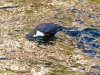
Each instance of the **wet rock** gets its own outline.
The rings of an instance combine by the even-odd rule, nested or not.
[[[86,34],[90,35],[94,37],[100,37],[100,31],[96,29],[90,28],[86,28],[82,30],[82,34]]]
[[[37,9],[41,8],[39,7],[41,6],[32,5],[29,6],[36,8]]]
[[[97,53],[100,54],[100,52]]]
[[[82,50],[84,54],[85,53],[86,53],[90,55],[92,59],[93,58],[94,58],[97,53],[97,51],[93,50]]]
[[[75,19],[75,22],[79,22],[80,24],[81,20],[79,19]]]
[[[100,24],[100,22],[95,22],[96,24]]]
[[[15,50],[11,50],[12,53],[17,52]]]
[[[71,10],[72,13],[77,13],[78,10],[74,8],[74,9]]]
[[[95,16],[91,14],[88,14],[88,18],[95,18]]]
[[[92,42],[94,40],[96,40],[92,37],[88,38],[90,37],[84,37],[81,39],[87,43]]]
[[[8,58],[0,58],[0,60],[8,60]]]
[[[25,30],[15,30],[15,32],[23,32]]]
[[[84,2],[86,0],[79,0],[80,2]]]
[[[0,40],[0,44],[3,44],[2,40],[1,42]]]
[[[100,59],[100,56],[96,56],[97,59]]]
[[[77,61],[77,62],[81,61],[82,58],[83,60],[83,56],[79,55],[75,55],[77,56],[74,55],[72,56],[70,56],[68,61],[74,62]]]
[[[77,45],[79,48],[83,49],[87,48],[84,46],[84,42],[82,40],[78,42]]]
[[[75,71],[77,70],[77,66],[70,66],[71,69]]]
[[[75,22],[79,22],[78,23],[83,25],[86,26],[87,26],[87,24],[79,19],[75,19]]]
[[[80,10],[79,9],[78,14],[83,14],[84,12]]]
[[[96,69],[100,70],[100,66],[92,66],[90,67]]]
[[[1,7],[0,8],[0,9],[4,9],[13,8],[18,8],[20,6],[3,6]]]
[[[92,48],[100,48],[100,45],[99,45],[92,43],[88,45]]]
[[[92,72],[85,72],[85,75],[98,75],[96,73]]]
[[[85,70],[87,68],[80,68],[81,70]]]
[[[91,27],[96,27],[93,25],[91,25]]]
[[[95,16],[98,18],[100,17],[100,13]]]
[[[80,31],[68,31],[64,33],[66,34],[73,37],[79,37],[80,35]]]
[[[13,34],[8,33],[9,36],[12,36]]]
[[[60,8],[57,8],[53,11],[57,11],[61,9]]]
[[[97,51],[93,50],[83,50],[84,53],[95,53],[96,55]]]

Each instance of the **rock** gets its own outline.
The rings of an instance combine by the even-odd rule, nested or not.
[[[12,8],[16,8],[20,6],[1,6],[0,9],[5,9]]]
[[[0,44],[3,44],[2,40],[1,42],[0,40]]]
[[[0,58],[0,60],[8,60],[8,58]]]

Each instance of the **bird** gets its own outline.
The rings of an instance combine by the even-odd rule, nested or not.
[[[67,27],[66,27],[53,23],[42,23],[38,25],[32,30],[27,34],[26,33],[26,38],[29,39],[34,38],[39,36],[46,37],[54,37],[57,32],[62,31],[62,32],[71,36],[77,36],[75,35],[79,34],[75,31],[78,29],[74,27],[71,28]],[[76,32],[77,33],[77,34],[75,34]]]

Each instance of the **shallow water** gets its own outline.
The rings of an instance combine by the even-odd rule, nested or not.
[[[80,7],[72,7],[65,8],[64,6],[64,9],[62,8],[57,8],[49,11],[54,13],[53,14],[51,18],[52,18],[59,22],[56,22],[52,21],[55,23],[62,24],[60,25],[67,26],[67,25],[70,26],[74,22],[77,24],[74,26],[79,28],[74,31],[66,31],[66,33],[65,34],[71,37],[72,37],[76,38],[74,40],[75,43],[72,46],[76,47],[73,49],[77,49],[81,51],[86,56],[90,58],[89,63],[86,64],[90,64],[89,71],[87,71],[88,68],[84,66],[80,66],[81,64],[82,63],[78,64],[74,65],[75,64],[67,65],[68,64],[64,65],[61,62],[65,63],[68,59],[63,59],[66,61],[59,60],[58,56],[56,60],[55,57],[51,57],[50,60],[47,56],[47,61],[43,61],[42,63],[45,63],[45,66],[48,67],[52,68],[53,73],[49,75],[69,75],[66,73],[68,73],[70,68],[78,69],[76,68],[80,69],[83,73],[84,71],[84,75],[100,75],[100,71],[99,73],[100,68],[100,64],[97,63],[100,61],[100,20],[100,12],[92,13],[93,12],[98,9],[88,10],[87,8],[91,7],[92,6],[85,7],[83,3],[82,7],[80,4]],[[43,38],[43,37],[32,38],[31,37],[29,41],[33,41],[38,43],[38,45],[51,45],[56,47],[55,44],[58,43],[56,40],[59,39],[61,43],[62,43],[66,46],[62,46],[61,51],[63,51],[63,47],[65,51],[67,48],[67,44],[64,43],[65,40],[69,40],[61,37],[63,36],[55,36],[54,38],[48,37]],[[3,26],[8,25],[9,25],[10,21],[12,24],[12,26],[15,25],[17,26],[17,23],[13,23],[22,20],[19,18],[23,16],[22,15],[21,13],[15,21],[11,15],[10,17],[11,19],[7,21],[2,21],[1,23]],[[14,33],[11,33],[7,32],[7,35],[11,37],[13,40],[13,37],[15,34],[18,35],[30,30],[24,30],[24,29],[23,25],[21,28],[16,29],[16,28],[12,30]],[[7,13],[5,10],[9,10],[13,8],[21,8],[23,6],[2,6],[4,7],[0,7],[0,11],[5,11]],[[42,19],[46,18],[46,14],[40,15],[35,17],[34,25],[38,25],[37,24],[36,22]],[[36,8],[34,9],[39,10],[41,9],[40,6],[35,6],[30,5],[30,7],[28,7],[33,9],[29,9],[33,12],[36,11],[32,8]],[[21,24],[24,24],[29,28],[27,25],[29,25],[29,27],[34,22],[31,23],[27,21],[28,22],[27,24],[25,19],[25,21],[26,22]],[[37,52],[35,53],[40,52],[40,56],[42,51],[44,51],[45,54],[46,49],[44,50],[34,50]],[[15,52],[19,49],[13,49],[10,51],[13,55],[13,53],[17,53]],[[4,60],[2,61],[8,60],[8,58],[2,57],[1,59],[0,57],[0,61]],[[29,12],[29,15],[33,17],[34,13]],[[75,61],[79,61],[77,60],[79,59],[75,60],[72,58],[72,64]],[[74,73],[73,71],[72,70],[69,72],[73,72],[73,74],[69,74],[70,75],[74,75]],[[15,38],[20,39],[20,37],[15,36]],[[40,16],[42,17],[40,19],[36,19]],[[33,50],[33,48],[28,48],[29,50]],[[52,56],[52,54],[57,51],[52,52],[50,56]],[[37,62],[36,66],[37,65],[39,61],[40,62],[37,58]],[[96,64],[91,64],[90,62],[94,62]],[[82,2],[85,0],[80,0],[78,1]],[[66,21],[71,21],[68,23],[64,22]],[[31,63],[33,66],[33,59]],[[31,22],[32,21],[34,20],[34,18],[32,18]],[[24,36],[21,38],[25,38],[25,33]],[[90,22],[88,24],[88,20],[92,22]],[[68,51],[66,51],[62,53],[66,53]],[[67,56],[69,57],[71,54],[71,53]],[[23,12],[24,11],[20,11],[19,13]],[[26,14],[26,12],[24,16],[28,15]],[[30,20],[30,17],[27,19]],[[24,19],[23,18],[22,22],[24,21]],[[27,7],[26,5],[25,3],[25,7]],[[21,57],[20,55],[19,53],[19,57]],[[13,12],[8,12],[10,13],[12,13]],[[71,50],[72,49],[67,49],[69,50]],[[62,12],[62,9],[64,10]],[[91,10],[93,11],[91,12],[90,12]],[[71,40],[72,42],[74,41],[72,40]],[[2,42],[0,43],[1,45],[2,43]],[[25,55],[23,54],[22,54],[23,56]],[[67,57],[66,54],[65,57]],[[26,61],[28,60],[26,59],[25,59]],[[83,59],[84,61],[86,60],[84,59]],[[70,62],[67,63],[70,64]],[[69,70],[67,72],[67,69]],[[23,9],[26,10],[28,9]],[[16,14],[15,16],[17,17]],[[9,17],[8,15],[8,17],[7,20]],[[31,26],[30,29],[31,31]],[[31,54],[27,55],[28,56]],[[18,9],[14,9],[16,10]],[[2,14],[4,14],[3,12]],[[26,18],[25,16],[24,18]],[[23,27],[23,31],[22,29]],[[23,42],[22,40],[21,42]],[[48,54],[47,52],[46,54]],[[46,57],[45,55],[44,57]],[[14,60],[16,60],[15,58]],[[70,67],[68,68],[66,67]],[[38,15],[38,12],[37,13]],[[87,20],[84,20],[85,19]],[[23,48],[22,49],[23,51]],[[50,61],[51,60],[53,61]],[[91,70],[92,69],[94,70]]]
[[[77,38],[75,39],[79,42],[77,42],[78,47],[80,47],[84,53],[86,53],[92,56],[95,57],[96,53],[98,53],[97,49],[100,49],[100,30],[93,28],[95,29],[91,28],[86,28],[80,31],[74,31],[74,33],[70,31],[71,32],[65,33],[69,35],[69,36],[73,36]],[[81,35],[85,34],[84,35],[84,36]],[[95,56],[93,56],[93,55],[94,55]]]

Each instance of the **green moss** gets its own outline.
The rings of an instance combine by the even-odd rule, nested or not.
[[[57,64],[57,65],[60,69],[65,70],[69,67],[66,66],[61,64]]]
[[[48,8],[55,9],[57,7],[53,5],[48,5]]]
[[[69,46],[72,44],[70,43],[67,44],[63,43],[59,42],[61,41],[57,41],[57,42],[61,48],[62,48],[64,49],[59,51],[67,55],[69,55],[73,54],[74,50],[74,48]]]
[[[95,3],[99,4],[100,2],[100,0],[88,0],[86,1],[92,3],[90,2]]]
[[[82,66],[82,64],[78,63],[73,64],[76,66]]]
[[[86,18],[82,21],[85,22],[90,25],[94,23],[91,21],[87,18],[86,20]]]
[[[29,66],[33,66],[39,64],[41,64],[37,61],[29,60],[25,63]]]
[[[6,68],[6,72],[13,72],[14,74],[15,70],[11,70],[10,68]]]
[[[49,75],[63,75],[69,74],[73,73],[69,70],[70,71],[66,70],[55,70],[57,69],[53,70],[50,74],[49,72]]]
[[[28,70],[25,70],[21,71],[16,71],[16,73],[30,73],[30,71]]]
[[[13,2],[13,0],[6,0],[6,2]]]
[[[50,75],[53,75],[51,74],[56,75],[63,75],[61,74],[65,75],[72,72],[71,71],[66,65],[65,65],[58,63],[54,65],[53,68],[53,69],[50,73]]]
[[[33,14],[33,10],[26,10],[26,14]]]
[[[3,51],[3,49],[0,49],[0,51]]]
[[[62,70],[56,70],[52,71],[55,72],[59,74],[59,73],[62,74],[67,74],[66,71]]]
[[[64,62],[64,60],[61,60],[56,58],[52,56],[49,56],[48,58],[53,60],[56,61],[60,62]]]
[[[8,0],[5,2],[11,2],[15,4],[24,5],[31,3],[27,0]]]
[[[5,2],[11,2],[15,4],[23,5],[27,6],[25,5],[31,4],[35,6],[44,7],[44,8],[48,8],[52,9],[56,7],[55,6],[50,4],[50,5],[45,4],[41,3],[44,1],[40,0],[8,0]]]
[[[53,62],[45,62],[45,67],[51,67],[53,64]]]
[[[17,47],[18,49],[23,50],[23,47]]]
[[[30,28],[27,26],[28,27],[24,27],[23,30],[28,31],[28,32],[34,28]]]

